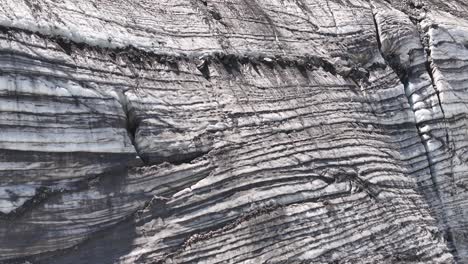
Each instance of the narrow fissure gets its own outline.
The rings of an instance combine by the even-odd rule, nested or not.
[[[132,111],[129,106],[130,103],[127,97],[126,92],[127,91],[122,91],[124,92],[119,93],[119,100],[122,106],[123,110],[125,114],[125,127],[127,131],[127,133],[134,148],[138,158],[142,161],[144,165],[148,165],[147,161],[142,155],[135,140],[136,139],[136,135],[139,125],[137,121],[133,115]]]
[[[433,74],[434,69],[430,46],[429,41],[430,41],[429,36],[424,37],[422,34],[426,34],[422,30],[419,19],[417,25],[419,32],[421,45],[424,47],[426,58],[425,64],[426,70],[431,80],[431,84],[433,88],[436,93],[437,98],[439,107],[441,111],[443,118],[443,122],[445,127],[446,139],[445,137],[446,142],[445,146],[449,152],[451,152],[450,143],[449,132],[446,115],[441,101],[440,92],[437,87],[434,75]],[[444,233],[449,248],[456,259],[458,258],[457,248],[454,242],[452,231],[447,219],[446,212],[444,209],[442,209],[442,216],[439,216],[443,223],[446,230]],[[444,206],[436,179],[432,176],[433,174],[432,163],[430,163],[431,178],[434,184],[440,205],[442,208],[446,207]],[[453,168],[453,158],[450,158],[451,167]],[[426,149],[427,152],[426,144],[424,144]],[[424,40],[428,41],[426,44]]]
[[[426,56],[426,60],[425,64],[427,73],[430,77],[432,86],[435,92],[437,97],[438,103],[440,109],[444,120],[446,133],[446,145],[449,149],[450,151],[449,142],[449,132],[446,121],[446,115],[441,101],[440,92],[437,87],[436,85],[435,78],[433,74],[434,68],[432,64],[433,64],[433,60],[431,55],[430,44],[428,43],[426,44],[421,38],[421,44],[423,45],[425,52]],[[419,20],[417,26],[420,28]],[[427,41],[429,41],[429,37],[427,37]],[[422,34],[421,31],[420,34]]]
[[[408,71],[386,56],[382,51],[382,46],[378,24],[376,17],[373,11],[373,20],[376,32],[376,37],[380,54],[381,54],[387,65],[389,65],[395,73],[399,77],[400,81],[404,87],[405,93],[412,111],[414,114],[414,106],[409,97],[408,87],[409,77]],[[424,133],[422,131],[416,119],[415,120],[415,125],[417,132],[425,151],[425,155],[428,163],[428,167],[432,183],[433,183],[432,189],[437,196],[438,203],[443,207],[443,203],[436,177],[436,174],[433,167],[434,162],[432,160],[429,155],[430,151],[426,141],[423,138]],[[435,210],[436,217],[442,224],[446,231],[444,233],[447,243],[456,258],[456,248],[453,242],[453,238],[449,227],[445,210],[441,209],[441,216]],[[439,91],[435,87],[435,83],[430,60],[430,51],[426,50],[426,62],[425,67],[431,79],[431,83],[437,93],[438,102],[443,114],[445,121],[445,117],[439,95]],[[420,38],[421,44],[425,47],[423,42]],[[448,139],[448,131],[446,127],[447,133],[447,141]],[[419,22],[418,23],[417,27],[420,27]]]
[[[376,19],[375,14],[373,14],[373,20],[375,27],[376,33],[376,37],[380,54],[383,58],[388,66],[392,68],[392,69],[399,78],[401,83],[404,87],[405,93],[412,111],[414,114],[413,104],[408,96],[408,79],[409,79],[407,71],[402,69],[399,65],[397,65],[390,60],[388,58],[382,51],[382,46],[380,36],[380,32],[378,27],[378,23]],[[427,144],[426,145],[423,138],[423,134],[419,125],[415,118],[415,126],[419,136],[422,144],[425,150],[425,155],[429,165],[429,169],[431,176],[431,178],[434,184],[434,190],[438,193],[437,184],[435,180],[434,172],[431,166],[432,162],[429,156],[429,150]]]

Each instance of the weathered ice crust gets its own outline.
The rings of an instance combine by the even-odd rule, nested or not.
[[[468,263],[468,105],[468,4],[462,1],[276,0],[126,0],[35,0],[3,0],[0,7],[0,263],[424,263]]]

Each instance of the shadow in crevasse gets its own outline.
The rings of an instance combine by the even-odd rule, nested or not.
[[[137,236],[134,211],[129,211],[126,217],[107,223],[89,228],[88,238],[74,246],[65,249],[18,259],[7,260],[0,263],[9,264],[23,264],[27,263],[42,264],[58,264],[66,263],[75,264],[96,263],[105,264],[116,263],[119,258],[128,254],[133,248],[133,242]],[[103,199],[83,199],[79,204],[80,208],[75,208],[77,214],[82,214],[82,219],[72,221],[80,224],[70,223],[69,229],[84,227],[89,216],[102,210],[107,210],[108,215],[119,214],[118,207],[122,208],[122,204],[135,203],[143,205],[148,198],[141,192],[133,192],[127,188],[129,177],[129,169],[119,168],[102,174],[81,186],[79,191],[69,193],[65,193],[55,196],[34,210],[35,213],[47,212],[44,206],[58,205],[74,195],[98,192]],[[59,234],[61,228],[67,228],[66,224],[59,226],[52,225],[37,226],[36,231],[30,230],[21,236],[24,246],[23,250],[27,254],[29,245],[40,244],[43,239],[53,238],[54,234]],[[22,216],[18,221],[27,221],[35,218],[28,213]],[[64,215],[58,215],[56,220],[61,221],[68,217]]]

